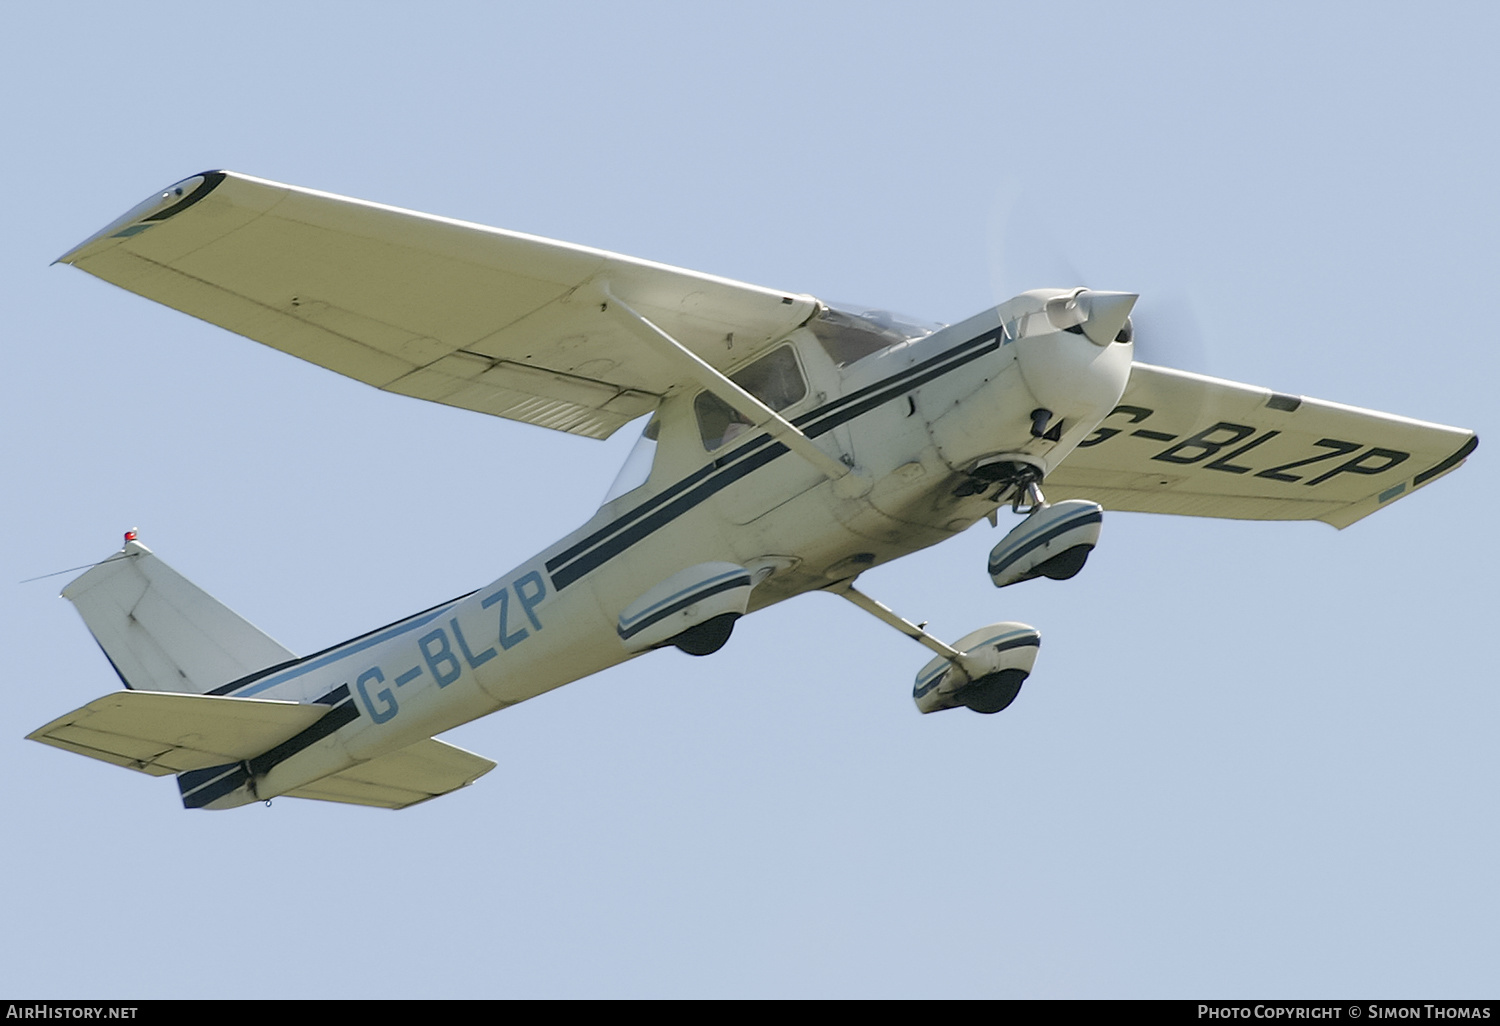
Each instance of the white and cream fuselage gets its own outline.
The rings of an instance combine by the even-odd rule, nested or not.
[[[657,412],[655,453],[645,482],[605,503],[585,525],[477,592],[217,694],[333,704],[322,738],[234,772],[184,782],[184,800],[197,807],[224,808],[270,798],[607,668],[634,656],[620,638],[620,615],[651,586],[697,564],[728,563],[750,572],[749,610],[853,578],[861,571],[949,538],[997,509],[984,494],[955,497],[955,488],[978,461],[1003,453],[1033,463],[1042,474],[1054,467],[1115,408],[1129,376],[1132,346],[1127,341],[1098,346],[1083,334],[1060,331],[1038,316],[1055,290],[1025,294],[995,309],[839,368],[806,327],[787,338],[806,383],[805,397],[779,412],[854,473],[835,482],[764,432],[749,429],[712,450],[706,449],[690,390],[667,396]],[[1047,408],[1063,429],[1056,441],[1034,436],[1032,411]]]

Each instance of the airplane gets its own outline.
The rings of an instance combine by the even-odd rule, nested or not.
[[[818,589],[841,596],[933,653],[913,681],[918,710],[996,713],[1010,706],[1035,665],[1041,633],[1023,622],[993,623],[948,644],[854,587],[862,572],[942,541],[1007,508],[1022,518],[991,551],[986,569],[997,587],[1077,575],[1099,539],[1104,509],[1254,520],[1318,520],[1341,529],[1457,469],[1478,445],[1475,433],[1134,361],[1133,294],[1080,287],[1028,291],[953,325],[928,324],[589,248],[219,171],[204,171],[155,194],[58,259],[111,283],[382,390],[599,440],[642,418],[646,425],[603,504],[583,526],[480,589],[309,655],[297,656],[180,576],[128,531],[123,547],[64,588],[125,687],[36,729],[28,738],[150,775],[175,775],[186,809],[225,809],[286,796],[400,809],[467,786],[496,765],[435,735],[658,648],[704,657],[722,648],[742,615]]]

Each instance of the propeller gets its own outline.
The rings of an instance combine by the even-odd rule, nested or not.
[[[1204,331],[1193,302],[1183,293],[1168,291],[1154,297],[1145,295],[1132,313],[1135,337],[1135,359],[1142,362],[1202,373],[1209,373]]]
[[[1072,214],[1076,212],[1016,190],[1000,198],[991,221],[990,268],[995,302],[1003,302],[1023,290],[1043,287],[1072,288],[1081,286],[1108,294],[1107,290],[1127,290],[1141,294],[1130,315],[1137,361],[1202,373],[1210,372],[1202,323],[1189,296],[1182,289],[1154,290],[1135,281],[1083,272],[1072,255],[1083,250],[1109,254],[1119,246],[1090,246],[1087,231]],[[1094,265],[1118,265],[1126,258],[1091,260]],[[1060,236],[1069,237],[1069,246],[1059,244]]]

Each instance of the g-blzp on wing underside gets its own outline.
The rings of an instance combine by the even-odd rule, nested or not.
[[[1122,401],[1047,479],[1049,498],[1088,498],[1115,510],[1260,520],[1320,520],[1341,529],[1460,465],[1478,444],[1474,432],[1135,362]]]

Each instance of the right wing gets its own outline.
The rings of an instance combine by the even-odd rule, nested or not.
[[[1119,510],[1258,520],[1320,520],[1341,529],[1460,465],[1478,444],[1473,432],[1183,372],[1136,363],[1122,399],[1099,428],[1045,478],[1048,499],[1085,498]]]
[[[639,342],[617,318],[601,311],[603,285],[720,372],[739,364],[806,321],[818,308],[814,299],[589,248],[304,189],[224,171],[211,171],[189,178],[144,202],[59,259],[116,285],[381,389],[599,439],[654,408],[665,391],[680,383],[680,371]]]

